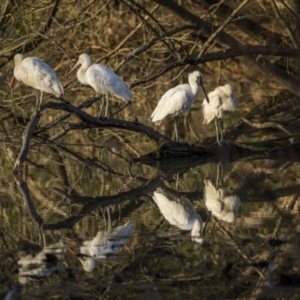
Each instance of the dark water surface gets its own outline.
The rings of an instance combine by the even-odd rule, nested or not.
[[[188,158],[147,163],[134,161],[139,157],[155,150],[157,145],[141,134],[117,129],[72,130],[60,139],[49,143],[49,138],[63,130],[60,124],[42,134],[33,136],[22,179],[13,176],[14,161],[21,148],[22,134],[32,111],[16,119],[7,111],[2,111],[2,147],[0,183],[1,190],[0,211],[0,298],[7,299],[250,299],[299,299],[299,255],[300,251],[299,202],[300,180],[299,157],[296,151],[268,155],[268,148],[282,145],[279,139],[287,137],[285,133],[273,128],[255,129],[241,121],[241,117],[252,119],[259,117],[259,121],[275,121],[289,126],[290,130],[297,132],[299,104],[292,98],[282,101],[276,112],[276,101],[257,94],[253,95],[233,84],[240,104],[236,112],[225,118],[226,138],[229,142],[261,150],[254,155],[241,157],[228,153],[230,146],[218,146],[220,158]],[[150,116],[160,96],[171,85],[163,85],[152,93],[141,90],[133,104],[116,117],[121,119],[138,121],[154,128],[169,137],[174,138],[172,119],[165,120],[158,128],[151,123]],[[210,146],[215,140],[214,125],[202,126],[201,97],[195,101],[189,116],[180,120],[179,140],[186,143]],[[38,126],[43,126],[63,113],[58,111],[44,110]],[[92,95],[90,91],[82,88],[82,97],[78,102]],[[76,91],[69,90],[68,99],[76,99]],[[99,106],[95,104],[94,110],[86,110],[95,116]],[[283,111],[295,115],[288,119],[284,117]],[[216,84],[212,83],[206,87],[209,92]],[[67,122],[79,122],[74,116]],[[113,112],[117,107],[112,102],[110,108]],[[173,85],[186,81],[184,77]]]
[[[185,297],[192,299],[271,299],[267,297],[296,298],[300,279],[298,273],[299,251],[299,190],[298,163],[250,157],[234,163],[196,163],[178,175],[170,170],[168,174],[159,172],[159,168],[135,164],[123,170],[120,164],[110,164],[116,174],[108,174],[99,178],[100,169],[74,165],[74,169],[79,168],[81,172],[55,172],[53,166],[52,173],[41,168],[31,167],[26,181],[14,181],[13,176],[2,177],[1,222],[1,291],[3,296],[10,290],[14,294],[13,299],[181,299]],[[197,219],[201,227],[201,238],[192,237],[191,230]],[[61,183],[68,180],[68,186]]]

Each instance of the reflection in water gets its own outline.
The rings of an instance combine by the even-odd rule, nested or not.
[[[230,223],[234,222],[236,217],[236,213],[240,206],[240,200],[238,196],[232,194],[232,192],[222,187],[215,187],[213,183],[209,179],[204,180],[205,185],[204,194],[204,199],[207,209],[211,211],[212,215],[221,220]]]
[[[49,246],[36,253],[29,254],[21,257],[18,261],[19,275],[19,279],[20,283],[25,284],[29,281],[39,281],[45,279],[58,269],[59,263],[63,258],[66,250],[66,247],[63,241],[59,242]]]
[[[93,240],[84,241],[83,246],[80,247],[80,252],[77,256],[83,266],[84,270],[88,272],[92,272],[96,265],[96,260],[103,260],[107,259],[110,255],[115,255],[127,241],[130,236],[134,233],[135,229],[135,224],[128,222],[125,225],[119,226],[112,230],[104,231],[99,231]]]
[[[203,222],[200,216],[196,213],[192,204],[188,199],[186,199],[174,196],[174,200],[171,200],[164,195],[162,189],[157,189],[157,191],[153,193],[153,199],[159,208],[165,219],[172,225],[174,225],[182,230],[191,231],[192,240],[198,243],[203,243],[203,231],[202,233],[203,226]]]

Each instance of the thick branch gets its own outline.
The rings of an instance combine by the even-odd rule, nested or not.
[[[153,129],[140,123],[127,121],[123,120],[102,118],[96,118],[69,103],[49,102],[41,106],[41,112],[47,108],[66,111],[74,114],[84,123],[76,124],[69,124],[64,128],[66,132],[75,129],[82,129],[102,127],[116,128],[123,129],[135,132],[138,132],[145,135],[159,144],[159,150],[156,157],[169,156],[180,156],[201,155],[209,155],[210,153],[206,148],[174,142]],[[27,157],[29,150],[30,139],[37,124],[41,116],[41,113],[34,113],[23,134],[23,142],[22,147],[14,166],[14,172],[21,173],[21,168]]]
[[[276,81],[291,91],[291,92],[300,97],[300,90],[299,88],[300,82],[285,72],[283,72],[276,66],[272,64],[268,61],[264,59],[260,59],[256,60],[251,57],[243,57],[242,59],[248,64],[254,67],[259,71],[265,76]],[[205,35],[209,36],[219,28],[214,26],[209,23],[204,21],[195,15],[191,13],[183,7],[179,5],[172,0],[153,0],[157,3],[171,11],[187,22],[193,23],[199,29],[203,30]],[[222,45],[229,47],[239,47],[243,46],[239,41],[223,31],[216,36],[216,41]]]
[[[207,53],[199,57],[188,57],[181,61],[176,61],[169,64],[161,68],[146,76],[131,83],[130,88],[147,82],[155,79],[159,77],[169,71],[175,68],[180,66],[184,66],[188,64],[193,65],[197,65],[205,62],[240,57],[238,56],[256,55],[284,56],[288,57],[299,58],[299,50],[297,49],[286,48],[265,46],[242,46],[240,47],[227,49],[219,51]],[[277,70],[283,72],[282,77],[287,76],[287,80],[291,80],[296,84],[300,82],[295,78],[283,71]]]
[[[31,120],[26,127],[22,135],[22,139],[23,141],[21,149],[17,158],[15,162],[14,169],[14,174],[16,171],[19,175],[21,173],[21,169],[27,157],[29,150],[29,145],[31,137],[36,126],[41,116],[41,114],[37,112],[35,112],[32,117]]]

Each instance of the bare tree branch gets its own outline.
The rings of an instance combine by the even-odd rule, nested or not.
[[[252,122],[248,120],[247,119],[242,117],[242,120],[249,125],[255,128],[261,129],[270,128],[276,128],[283,131],[287,134],[289,135],[293,135],[293,133],[288,130],[284,125],[276,123],[277,122],[266,122],[262,123]]]
[[[299,90],[300,81],[291,76],[276,66],[265,59],[261,59],[259,58],[256,60],[251,57],[247,56],[242,58],[242,60],[254,67],[259,71],[265,76],[276,81],[283,86],[284,86],[296,95],[300,97],[300,88]],[[190,22],[196,26],[204,32],[207,36],[211,36],[211,30],[216,31],[217,29],[216,27],[204,21],[181,6],[172,0],[153,0],[157,3],[171,11],[177,15],[184,20]],[[223,31],[216,36],[216,41],[222,45],[235,48],[243,46],[239,41]]]
[[[19,52],[26,53],[31,51],[40,45],[40,44],[44,39],[43,35],[50,29],[53,22],[53,18],[54,18],[57,12],[60,0],[55,0],[54,4],[45,22],[40,31],[34,34],[32,39],[27,40],[25,43],[12,49],[9,55],[5,56],[8,60],[6,61],[1,64],[0,63],[0,68],[7,64],[14,56],[15,54]]]

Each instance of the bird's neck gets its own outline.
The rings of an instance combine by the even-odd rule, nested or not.
[[[191,236],[195,238],[199,238],[202,237],[202,227],[203,223],[199,216],[198,215],[195,221],[191,232]]]
[[[77,75],[78,81],[82,84],[86,85],[87,83],[86,84],[85,76],[87,69],[83,64],[79,69],[78,68]]]
[[[197,97],[199,93],[200,89],[199,85],[195,82],[194,83],[190,83],[191,90],[194,96]]]

